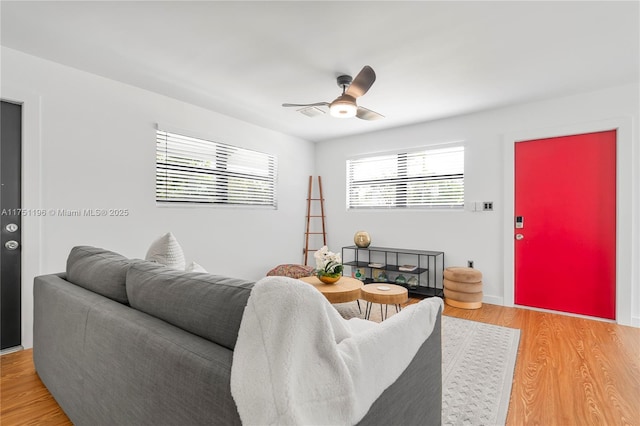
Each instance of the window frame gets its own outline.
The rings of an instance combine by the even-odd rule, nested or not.
[[[465,157],[466,145],[464,141],[453,142],[401,149],[390,151],[361,154],[346,159],[346,211],[359,211],[359,212],[379,210],[390,211],[435,211],[439,210],[450,211],[463,211],[465,207],[465,193],[464,189],[465,171]],[[404,175],[377,179],[370,179],[372,186],[376,181],[382,185],[396,186],[396,196],[392,203],[387,205],[358,205],[353,198],[353,167],[352,162],[367,160],[375,161],[379,158],[395,156],[396,166],[400,172],[402,162],[404,162]],[[436,181],[441,179],[460,180],[462,185],[461,192],[462,199],[458,202],[450,204],[438,203],[433,205],[425,204],[410,205],[407,187],[410,182],[423,182]],[[427,154],[432,151],[432,155],[438,155],[436,151],[460,149],[462,157],[462,173],[447,174],[422,175],[422,178],[408,175],[407,169],[410,158],[420,154]],[[362,180],[359,186],[366,187],[366,180]],[[436,198],[436,202],[440,199]]]
[[[167,129],[158,125],[156,129],[155,170],[155,200],[157,206],[253,208],[277,209],[277,192],[278,160],[276,155],[217,141],[180,130]],[[177,191],[170,195],[171,184],[186,182],[182,196],[177,195]],[[262,173],[251,173],[251,170],[238,171],[243,168],[248,169],[254,168]],[[251,160],[255,158],[260,163],[265,163],[259,167]],[[169,155],[175,156],[172,161],[166,160]],[[235,171],[228,168],[230,164],[235,167]],[[262,193],[264,188],[268,189],[266,195]],[[200,164],[185,164],[186,161]],[[178,141],[184,141],[189,143],[182,144]],[[238,162],[233,165],[232,159]]]

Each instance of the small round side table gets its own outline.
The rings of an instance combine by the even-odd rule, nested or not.
[[[360,290],[363,285],[362,281],[349,277],[342,276],[335,284],[324,284],[315,276],[299,278],[300,280],[312,285],[326,297],[330,303],[342,303],[354,301],[357,301],[360,296]]]
[[[388,305],[394,305],[398,313],[401,309],[401,304],[406,302],[408,299],[408,290],[400,285],[376,283],[364,285],[361,290],[361,298],[367,302],[365,310],[365,319],[369,319],[373,303],[379,303],[381,310],[381,319],[384,320],[388,317]],[[383,313],[383,305],[387,305]]]

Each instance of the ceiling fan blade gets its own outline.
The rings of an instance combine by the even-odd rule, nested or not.
[[[303,104],[283,103],[282,106],[285,107],[301,107],[320,106],[327,106],[330,104],[327,102],[317,102],[319,103]]]
[[[371,121],[378,120],[385,118],[384,116],[376,112],[363,107],[358,107],[356,115],[358,118]]]
[[[363,68],[359,73],[353,80],[347,89],[346,94],[353,96],[355,98],[359,97],[365,94],[376,80],[376,75],[371,67],[367,65],[363,67]]]

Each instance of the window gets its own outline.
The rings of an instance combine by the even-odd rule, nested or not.
[[[412,152],[403,152],[363,157],[347,161],[347,209],[382,208],[450,208],[455,209],[464,207],[464,146],[457,145],[448,147],[426,148]]]
[[[220,143],[157,130],[156,163],[156,201],[162,203],[183,203],[261,206],[276,207],[276,186],[277,166],[275,156]]]

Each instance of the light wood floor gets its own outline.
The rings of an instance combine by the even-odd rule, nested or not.
[[[578,426],[589,425],[640,425],[640,329],[603,322],[516,308],[509,308],[486,304],[479,310],[466,310],[445,306],[445,315],[521,329],[521,336],[507,421],[508,425]],[[31,349],[1,356],[0,403],[0,422],[1,426],[22,425],[67,425],[71,424],[38,378],[33,366]]]
[[[577,425],[640,425],[640,329],[604,322],[517,308],[510,308],[485,304],[479,310],[464,310],[447,306],[444,311],[446,315],[520,329],[521,335],[507,420],[507,425]]]

